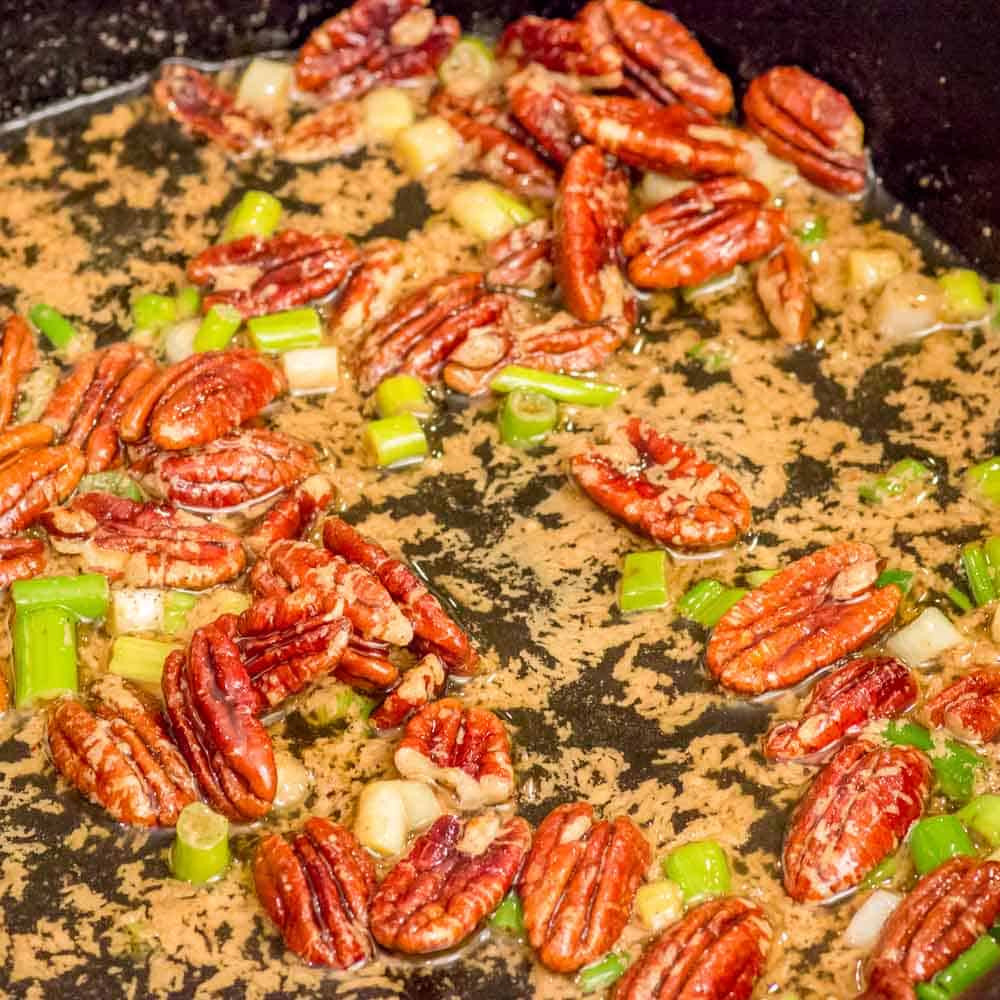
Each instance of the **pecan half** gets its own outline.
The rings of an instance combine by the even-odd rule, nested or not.
[[[690,910],[681,920],[667,928],[629,969],[616,986],[613,994],[614,1000],[685,1000],[696,997],[712,1000],[749,1000],[764,967],[772,936],[771,926],[764,912],[754,903],[735,897],[724,897],[709,900]]]
[[[47,511],[41,519],[54,548],[60,552],[79,556],[87,571],[102,573],[133,586],[203,589],[237,577],[245,566],[245,556],[238,536],[224,527],[166,505],[137,502],[103,493],[90,493],[76,496],[68,506]]]
[[[553,244],[551,227],[547,219],[540,218],[520,226],[486,246],[485,254],[490,266],[484,277],[486,286],[493,289],[538,291],[552,285],[553,273],[551,261]]]
[[[929,700],[924,710],[932,725],[947,728],[960,738],[974,742],[990,742],[1000,737],[1000,671],[981,670],[973,672],[954,681]]]
[[[336,489],[329,477],[323,474],[316,474],[310,476],[288,491],[274,505],[244,540],[248,548],[258,557],[262,557],[275,541],[302,539],[309,533],[319,517],[336,497]]]
[[[915,995],[913,984],[925,982],[946,967],[994,925],[1000,914],[1000,862],[959,856],[946,862],[922,878],[886,922],[869,960],[868,988],[863,1000],[911,1000]]]
[[[0,538],[0,589],[8,587],[13,581],[20,579],[29,579],[39,574],[44,570],[46,561],[44,544],[41,539],[24,537]]]
[[[418,663],[405,673],[399,685],[389,693],[382,703],[370,716],[370,721],[375,730],[381,732],[400,726],[416,712],[435,699],[444,688],[447,675],[445,666],[435,654],[427,654]]]
[[[721,177],[688,188],[640,215],[625,232],[621,246],[623,254],[629,259],[628,274],[633,283],[644,288],[667,288],[697,285],[714,276],[728,272],[739,263],[752,261],[765,255],[783,240],[787,232],[787,219],[783,211],[763,207],[771,196],[762,184],[743,177]]]
[[[902,594],[894,585],[875,589],[879,563],[877,552],[867,543],[848,542],[836,544],[799,559],[743,598],[724,615],[712,633],[706,652],[706,664],[714,676],[725,686],[738,691],[755,694],[790,686],[862,647],[892,622]]]
[[[914,674],[900,661],[892,657],[860,657],[848,661],[815,683],[798,721],[783,722],[772,728],[764,739],[764,755],[773,760],[797,760],[830,751],[845,737],[856,732],[873,719],[898,717],[915,704],[919,690]]]
[[[578,140],[571,109],[572,93],[564,84],[538,66],[530,66],[508,79],[505,85],[511,112],[518,125],[524,129],[548,159],[563,167],[571,157]]]
[[[271,124],[246,109],[236,107],[234,96],[217,85],[212,78],[191,66],[179,63],[170,63],[162,67],[160,76],[153,88],[153,97],[156,103],[189,132],[204,137],[234,153],[243,154],[269,145],[274,134]]]
[[[256,415],[288,387],[284,377],[276,366],[254,350],[232,349],[224,351],[198,353],[164,370],[144,384],[125,408],[118,425],[119,436],[126,442],[138,442],[148,434],[157,448],[172,451],[203,445],[233,431]]]
[[[555,238],[553,251],[555,274],[567,307],[577,319],[590,323],[598,322],[604,315],[608,296],[604,290],[605,270],[617,271],[616,253],[625,225],[628,197],[628,183],[623,171],[607,168],[602,151],[593,146],[583,146],[572,155],[563,172],[554,211]]]
[[[626,817],[594,822],[592,806],[584,802],[556,807],[538,827],[518,884],[528,939],[544,966],[559,972],[572,972],[598,958],[614,945],[629,920],[634,898],[651,860],[650,847],[636,825]]]
[[[33,369],[37,361],[37,350],[32,332],[25,320],[16,315],[11,315],[4,321],[0,351],[0,431],[7,427],[13,418],[18,395],[20,379]]]
[[[762,261],[757,271],[756,282],[757,293],[768,319],[784,341],[793,344],[801,343],[807,339],[814,315],[813,301],[809,289],[804,259],[796,243],[791,240],[785,240],[773,255]]]
[[[373,862],[350,831],[324,818],[313,817],[306,820],[301,830],[290,842],[276,833],[268,837],[258,846],[253,865],[255,889],[261,904],[280,931],[287,947],[311,964],[347,969],[371,957],[372,948],[368,930],[368,908],[377,883]]]
[[[394,756],[395,767],[404,777],[442,785],[454,793],[460,809],[470,811],[509,800],[514,793],[514,777],[509,740],[505,727],[498,717],[487,710],[465,706],[458,699],[446,698],[424,706],[408,722]]]
[[[226,614],[211,625],[196,630],[186,651],[175,651],[167,656],[162,675],[162,689],[166,712],[174,740],[188,764],[202,792],[212,808],[234,820],[253,820],[267,814],[277,788],[276,766],[270,735],[256,717],[259,701],[234,639],[236,619]]]
[[[395,865],[376,891],[371,906],[371,930],[377,942],[387,948],[413,955],[434,952],[455,946],[471,935],[482,919],[495,909],[514,882],[531,839],[530,826],[516,815],[502,822],[498,815],[490,813],[464,821],[453,815],[442,816],[414,843],[409,853]]]
[[[783,848],[784,886],[790,897],[800,902],[825,900],[856,887],[873,867],[898,847],[915,821],[920,818],[931,781],[930,761],[915,748],[896,746],[883,747],[860,739],[843,747],[822,770],[795,811]]]
[[[428,0],[356,0],[352,5],[326,21],[313,31],[299,53],[295,68],[296,83],[301,90],[321,92],[324,100],[342,100],[358,96],[379,83],[414,79],[432,74],[451,49],[460,34],[459,21],[449,16],[437,18],[427,7]]]
[[[347,156],[360,150],[365,144],[362,112],[359,103],[352,101],[336,101],[301,117],[278,140],[275,151],[279,159],[295,163],[308,163]]]
[[[434,653],[442,659],[451,673],[470,674],[474,672],[478,663],[478,654],[464,631],[447,613],[441,604],[406,564],[392,557],[374,541],[362,535],[339,517],[331,517],[324,523],[323,538],[325,547],[350,562],[363,567],[378,578],[412,626],[414,649],[420,653]]]
[[[700,458],[694,450],[659,433],[637,418],[631,418],[621,427],[613,429],[608,445],[592,448],[571,458],[571,472],[579,485],[593,501],[637,531],[661,543],[681,549],[696,550],[730,544],[750,528],[750,503],[738,485],[715,465]]]
[[[752,81],[744,98],[743,107],[748,127],[760,136],[774,155],[794,163],[805,177],[819,186],[835,192],[852,193],[865,189],[867,167],[863,149],[863,126],[846,96],[797,66],[774,67]]]
[[[219,303],[234,306],[245,318],[298,307],[329,295],[346,282],[360,263],[359,252],[348,239],[336,234],[308,234],[293,230],[284,230],[268,238],[249,236],[210,247],[188,262],[187,275],[194,284],[212,287],[203,302],[204,309]]]
[[[90,707],[73,698],[58,701],[48,716],[48,743],[56,769],[88,799],[107,810],[117,821],[138,826],[173,826],[183,806],[198,799],[197,786],[186,764],[159,719],[159,712],[135,689],[114,675],[107,675],[89,689]]]

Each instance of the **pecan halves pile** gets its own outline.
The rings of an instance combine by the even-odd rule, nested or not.
[[[480,921],[497,907],[514,882],[531,841],[530,826],[516,815],[503,822],[496,814],[490,813],[464,821],[453,815],[442,816],[413,845],[408,854],[396,864],[376,891],[371,906],[371,930],[377,942],[387,948],[409,954],[425,954],[456,946],[473,933]]]
[[[41,418],[64,443],[81,449],[87,457],[87,473],[104,471],[120,461],[118,424],[124,411],[136,395],[157,373],[157,364],[134,344],[123,342],[88,354],[78,362],[68,377],[54,392]]]
[[[25,320],[16,315],[11,315],[4,321],[0,351],[0,431],[7,427],[13,418],[18,395],[20,379],[34,368],[37,360],[37,350],[32,332]]]
[[[453,791],[460,809],[470,811],[509,800],[514,793],[514,777],[509,739],[505,727],[498,717],[488,710],[464,706],[458,699],[446,698],[424,706],[408,722],[394,756],[395,767],[404,777],[439,784]]]
[[[785,240],[775,253],[761,262],[756,274],[756,288],[759,299],[769,320],[784,341],[791,344],[801,343],[807,339],[814,315],[814,307],[808,283],[804,258],[796,243],[791,240]]]
[[[881,747],[864,739],[844,746],[822,770],[795,811],[783,848],[784,886],[790,897],[800,902],[825,900],[856,887],[871,869],[899,846],[914,822],[920,818],[932,779],[929,760],[915,748],[898,746]]]
[[[590,323],[598,322],[604,314],[607,297],[604,286],[606,269],[617,271],[617,250],[624,229],[628,200],[628,183],[623,171],[607,167],[602,151],[594,146],[583,146],[572,155],[563,172],[554,209],[555,237],[553,251],[555,274],[567,308],[579,320]]]
[[[195,284],[212,288],[202,302],[206,309],[215,304],[234,306],[245,318],[298,307],[329,295],[346,282],[360,263],[360,253],[349,240],[337,234],[309,234],[294,230],[284,230],[267,238],[251,235],[210,247],[189,261],[186,275]]]
[[[317,463],[314,448],[278,432],[251,428],[217,439],[189,452],[160,454],[153,461],[157,488],[164,497],[174,503],[198,508],[219,509],[236,506],[293,486],[315,471]]]
[[[75,497],[68,506],[47,511],[41,520],[56,551],[80,556],[83,566],[89,571],[103,573],[133,587],[172,587],[201,590],[232,579],[242,572],[246,558],[238,535],[224,527],[167,505],[137,502],[103,493],[88,493]]]
[[[234,638],[235,618],[225,615],[214,624],[196,630],[186,651],[174,651],[167,657],[162,673],[162,693],[172,735],[211,808],[234,820],[255,820],[268,813],[278,785],[271,737],[257,718],[258,699]]]
[[[803,175],[818,186],[839,193],[854,193],[865,189],[867,167],[863,149],[863,125],[847,98],[828,84],[795,66],[774,67],[752,81],[744,98],[743,107],[748,127],[762,138],[773,154],[796,165]]]
[[[341,100],[358,96],[382,82],[411,80],[431,75],[447,55],[460,34],[460,23],[451,16],[438,17],[428,7],[428,0],[356,0],[353,4],[326,21],[313,31],[299,53],[295,68],[296,83],[301,90],[316,92],[325,100]]]
[[[593,501],[634,529],[660,543],[680,549],[699,550],[731,544],[749,529],[751,515],[749,502],[736,482],[690,448],[658,432],[637,418],[631,418],[621,427],[614,430],[607,446],[594,447],[571,458],[571,472],[579,485]]]
[[[44,544],[41,539],[24,537],[0,538],[0,589],[6,588],[14,581],[20,579],[29,579],[39,574],[44,570],[46,561]]]
[[[980,670],[971,673],[954,681],[929,700],[924,710],[932,725],[946,728],[962,739],[977,743],[994,741],[1000,734],[1000,670]]]
[[[405,563],[392,557],[377,543],[361,534],[339,517],[331,517],[323,525],[323,538],[326,548],[349,562],[362,567],[377,577],[412,626],[413,634],[412,646],[420,653],[434,653],[444,661],[450,672],[465,675],[474,673],[478,663],[478,653],[463,630],[448,614],[439,601]]]
[[[711,635],[705,659],[711,673],[728,689],[754,694],[790,686],[862,647],[893,621],[902,594],[896,586],[876,587],[880,558],[868,543],[848,542],[836,544],[799,559],[743,598],[723,616]]]
[[[640,215],[625,232],[620,249],[628,259],[628,276],[634,284],[643,288],[668,288],[697,285],[714,276],[726,273],[738,264],[755,260],[770,252],[784,239],[787,232],[787,219],[783,211],[765,207],[771,196],[761,183],[742,177],[726,176],[692,186]]]
[[[771,760],[797,760],[828,752],[847,736],[856,732],[873,719],[894,718],[902,714],[915,704],[919,691],[915,676],[905,664],[893,657],[859,657],[848,661],[816,682],[798,720],[782,722],[772,728],[764,739],[763,752]]]
[[[369,721],[376,731],[383,732],[401,725],[416,712],[439,696],[444,687],[447,676],[445,666],[435,654],[427,654],[417,664],[407,671],[399,685],[387,695],[381,704],[371,715]]]
[[[211,77],[191,66],[179,63],[169,63],[162,67],[160,76],[153,88],[153,98],[159,106],[191,133],[205,137],[233,153],[244,154],[269,145],[273,137],[272,125],[246,108],[237,107],[234,96],[219,86]]]
[[[63,777],[93,802],[101,806],[120,822],[146,827],[174,825],[182,808],[199,797],[194,778],[161,722],[159,713],[139,692],[117,677],[107,675],[89,689],[89,706],[74,698],[59,700],[49,713],[47,736],[54,765]]]
[[[347,969],[369,958],[373,950],[368,930],[368,909],[376,884],[376,874],[371,859],[350,831],[324,818],[313,817],[306,820],[301,830],[289,840],[277,834],[269,836],[258,846],[253,865],[255,889],[260,902],[280,931],[287,947],[311,964]]]
[[[696,997],[708,1000],[748,1000],[764,968],[772,936],[772,929],[764,912],[755,904],[737,897],[723,897],[707,901],[692,909],[679,921],[667,928],[629,969],[616,986],[613,994],[614,1000],[685,1000]]]
[[[573,972],[601,956],[614,945],[629,920],[634,898],[651,860],[650,848],[639,829],[626,817],[594,822],[592,806],[583,802],[557,807],[543,820],[536,833],[519,882],[527,936],[543,965],[558,972]]]
[[[148,435],[159,449],[173,451],[199,446],[224,436],[255,416],[287,388],[285,378],[278,368],[265,357],[252,350],[232,349],[223,351],[198,353],[164,370],[145,383],[133,397],[122,414],[118,427],[120,439],[130,443],[139,442]]]
[[[258,557],[262,557],[273,543],[280,540],[303,539],[336,496],[336,489],[328,476],[319,473],[310,476],[284,494],[263,517],[250,534],[244,537],[245,544]]]
[[[1000,915],[1000,862],[958,855],[923,877],[888,919],[870,957],[868,968],[868,988],[862,1000],[911,1000],[915,997],[914,984],[925,982],[946,967],[994,925]]]

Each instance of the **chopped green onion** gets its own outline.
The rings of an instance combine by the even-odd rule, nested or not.
[[[368,422],[364,431],[364,443],[378,466],[392,466],[401,463],[421,459],[428,454],[429,448],[423,429],[415,416],[411,413],[403,413],[396,416]]]
[[[530,207],[501,188],[486,181],[475,181],[458,188],[447,204],[447,213],[461,228],[476,238],[486,241],[498,239],[517,227],[531,221],[535,216]]]
[[[982,794],[973,799],[956,814],[966,827],[970,828],[989,843],[992,848],[1000,847],[1000,795],[992,794]]]
[[[184,807],[177,820],[176,835],[170,854],[170,864],[172,872],[176,878],[195,884],[201,884],[222,876],[230,861],[228,820],[201,802],[193,802]]]
[[[706,840],[689,843],[672,851],[662,863],[663,873],[679,885],[687,902],[711,896],[724,895],[730,891],[731,877],[726,856],[721,846],[716,841]]]
[[[972,602],[967,595],[956,587],[950,587],[946,592],[946,596],[961,610],[965,612],[971,611],[973,607]]]
[[[614,402],[623,391],[620,387],[584,379],[517,366],[506,366],[491,382],[490,387],[493,392],[504,394],[519,389],[535,390],[560,402],[575,405],[604,407]]]
[[[197,603],[198,597],[194,594],[178,590],[171,590],[166,593],[164,600],[162,626],[166,634],[175,635],[184,630],[187,624],[188,616]]]
[[[101,492],[140,502],[146,499],[145,494],[136,482],[128,475],[122,472],[107,471],[85,475],[80,480],[77,486],[78,493]]]
[[[196,286],[185,286],[175,295],[176,320],[181,321],[197,316],[200,312],[201,302],[201,294]]]
[[[944,754],[933,757],[932,762],[940,791],[955,802],[967,802],[974,791],[976,769],[984,764],[982,759],[970,748],[955,740],[946,740]]]
[[[944,992],[945,996],[950,998],[959,996],[963,991],[981,978],[992,969],[1000,964],[1000,945],[988,934],[984,934],[977,941],[934,977],[933,984]]]
[[[56,606],[64,608],[81,619],[96,620],[104,617],[107,613],[109,602],[109,587],[107,578],[99,574],[83,574],[75,576],[54,576],[15,581],[10,588],[17,612],[30,611],[41,607]]]
[[[216,304],[211,307],[202,319],[194,338],[194,352],[201,352],[225,349],[243,322],[242,314],[234,307],[224,304]]]
[[[375,142],[390,143],[400,132],[413,125],[415,115],[413,103],[405,90],[391,87],[379,87],[371,91],[360,100],[365,134]]]
[[[686,351],[686,356],[698,362],[707,373],[712,374],[722,371],[728,370],[732,362],[732,357],[726,350],[715,347],[711,340],[700,340]]]
[[[489,925],[494,929],[515,935],[522,935],[525,929],[523,914],[523,910],[519,895],[513,888],[507,894],[489,918]]]
[[[1000,596],[1000,536],[991,536],[983,545],[984,555],[992,577],[995,592]]]
[[[994,456],[970,468],[966,474],[968,483],[984,497],[993,502],[1000,503],[1000,456]]]
[[[917,871],[922,875],[931,872],[950,859],[959,855],[974,856],[975,852],[973,845],[962,823],[954,815],[939,815],[920,820],[912,828],[909,839],[909,849]]]
[[[629,960],[629,953],[619,952],[611,952],[599,960],[583,967],[578,974],[577,983],[583,993],[590,993],[606,989],[619,979],[628,968]]]
[[[933,749],[933,740],[929,731],[918,723],[891,721],[883,732],[883,736],[888,742],[898,745],[912,746],[923,751],[928,752]]]
[[[779,571],[775,569],[762,569],[749,572],[744,575],[751,588],[758,588],[778,573]]]
[[[747,590],[740,588],[725,588],[715,580],[701,580],[678,601],[677,609],[682,616],[695,621],[705,627],[712,628],[719,622],[726,612],[747,594]]]
[[[620,585],[619,607],[626,612],[646,610],[661,607],[667,603],[666,583],[666,553],[662,550],[629,553],[625,558]]]
[[[859,496],[862,500],[873,503],[880,503],[888,498],[901,495],[914,483],[921,482],[932,477],[933,473],[925,464],[913,459],[903,459],[896,463],[883,475],[859,487]]]
[[[471,35],[463,35],[438,67],[438,76],[445,87],[460,96],[470,96],[480,91],[489,83],[493,76],[495,64],[492,47],[482,38]]]
[[[335,389],[339,380],[339,352],[337,346],[323,346],[289,350],[282,353],[281,361],[291,393],[298,394],[309,394],[326,393]]]
[[[142,683],[159,685],[164,663],[168,655],[175,650],[181,648],[179,644],[166,642],[134,636],[120,635],[113,643],[111,660],[108,668],[110,672],[127,679]]]
[[[983,318],[988,313],[988,307],[981,279],[977,273],[969,269],[952,269],[938,277],[938,282],[944,293],[949,316],[960,323]]]
[[[961,553],[962,561],[974,600],[979,607],[991,602],[996,596],[992,574],[981,544],[971,543],[963,547]]]
[[[376,703],[355,691],[345,684],[339,683],[313,690],[305,706],[299,710],[299,716],[310,728],[325,729],[356,717],[367,721]]]
[[[76,336],[76,328],[57,309],[45,304],[38,304],[31,309],[29,313],[30,320],[39,331],[45,335],[55,348],[65,348]]]
[[[376,408],[380,417],[385,418],[408,412],[420,417],[427,417],[433,412],[433,407],[427,395],[425,384],[413,375],[401,374],[384,379],[377,387],[375,393]]]
[[[76,617],[67,609],[54,605],[43,605],[30,610],[18,609],[14,617],[13,638],[15,699],[17,707],[23,707],[67,693],[75,693],[78,689],[76,629]]]
[[[868,890],[883,887],[891,883],[898,870],[898,862],[895,854],[888,855],[866,875],[860,886],[861,890]]]
[[[728,588],[706,607],[701,610],[700,623],[709,628],[714,628],[726,613],[749,592],[742,588]]]
[[[548,434],[556,425],[558,418],[558,408],[556,402],[548,396],[534,391],[518,389],[507,395],[500,407],[499,424],[502,441],[511,446],[521,448],[530,448],[542,443]]]
[[[903,594],[907,593],[911,585],[913,576],[913,572],[896,569],[886,569],[879,576],[876,581],[876,587],[880,588],[891,585],[897,586]]]
[[[227,242],[251,235],[265,238],[271,236],[277,228],[282,214],[282,206],[279,200],[269,193],[257,190],[246,191],[229,216],[223,235],[223,241]]]
[[[933,982],[915,983],[915,991],[917,1000],[949,1000],[949,996],[944,990],[937,986]]]
[[[822,241],[827,237],[828,231],[828,226],[826,217],[819,215],[805,220],[797,231],[797,236],[802,243],[809,244],[814,244]]]
[[[157,330],[174,323],[177,318],[177,303],[175,298],[155,293],[147,293],[137,297],[132,303],[131,309],[133,322],[136,328]]]
[[[254,345],[259,351],[277,353],[289,350],[319,346],[323,336],[322,324],[318,313],[314,308],[306,307],[253,318],[246,322]]]

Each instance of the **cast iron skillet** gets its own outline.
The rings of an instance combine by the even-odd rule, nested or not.
[[[723,70],[742,83],[776,63],[798,63],[847,92],[863,117],[876,168],[890,193],[924,218],[937,233],[986,274],[1000,277],[1000,185],[996,185],[996,138],[1000,133],[1000,33],[990,30],[994,4],[957,0],[760,0],[671,0],[668,7],[696,32]],[[0,122],[6,122],[62,99],[134,78],[173,54],[214,60],[262,50],[297,47],[314,25],[338,7],[318,0],[262,3],[260,12],[241,0],[121,3],[95,0],[58,5],[50,0],[25,0],[0,8],[4,30],[0,61]],[[459,16],[467,27],[507,21],[524,13],[570,14],[576,6],[559,2],[530,6],[522,0],[451,0],[443,9]],[[965,1000],[1000,999],[1000,969],[965,994]],[[444,996],[432,974],[409,980],[410,997]],[[470,982],[463,995],[511,995],[502,973],[487,986]]]

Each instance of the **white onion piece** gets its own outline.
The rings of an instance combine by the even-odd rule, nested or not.
[[[900,341],[916,339],[926,335],[940,325],[944,300],[944,296],[938,283],[925,275],[906,273],[892,278],[888,281],[873,308],[871,316],[873,326],[880,336],[890,341]]]
[[[903,272],[903,261],[895,251],[881,248],[857,249],[849,251],[847,258],[847,276],[848,284],[852,291],[861,294],[866,294],[881,288],[890,280]]]
[[[287,351],[280,357],[291,392],[300,394],[329,392],[337,387],[339,376],[338,348],[330,347],[307,348]]]
[[[796,182],[800,175],[795,166],[772,155],[762,141],[754,139],[746,143],[746,147],[751,154],[752,164],[747,176],[766,186],[773,197],[777,197],[788,187]]]
[[[847,947],[869,950],[874,946],[886,921],[902,901],[902,895],[883,889],[874,891],[857,910],[844,933],[843,940]]]
[[[929,664],[943,651],[964,641],[964,638],[944,613],[936,608],[928,608],[909,624],[892,635],[886,642],[886,649],[888,653],[902,660],[911,667],[918,667]]]
[[[648,171],[643,174],[642,179],[638,192],[641,202],[647,206],[655,205],[672,197],[692,186],[694,181],[675,178],[656,172]]]
[[[272,805],[274,809],[281,811],[297,806],[304,801],[312,786],[312,776],[306,767],[288,751],[278,749],[275,753],[276,776],[277,774],[276,790]]]
[[[407,780],[401,780],[395,783],[402,798],[406,813],[408,826],[410,831],[420,830],[431,825],[443,813],[436,796],[430,787],[422,782]]]
[[[462,138],[452,126],[442,118],[433,115],[401,130],[394,137],[393,148],[396,159],[407,173],[414,179],[423,179],[455,159],[462,147]]]
[[[111,630],[115,635],[142,633],[157,633],[163,630],[164,599],[165,591],[154,588],[121,588],[112,591],[112,601],[110,618]]]
[[[266,118],[274,118],[284,113],[287,108],[292,76],[292,68],[290,64],[263,58],[254,58],[243,73],[238,89],[236,101],[240,107],[250,107]]]
[[[375,781],[365,786],[359,799],[354,827],[354,833],[363,846],[374,853],[384,857],[400,854],[405,846],[409,826],[406,807],[397,781]]]
[[[372,140],[379,142],[391,142],[399,132],[413,124],[415,115],[413,102],[406,92],[398,88],[386,88],[374,89],[366,95],[361,102],[365,131]]]
[[[191,355],[194,350],[194,340],[201,323],[201,319],[196,317],[175,324],[165,329],[163,333],[163,347],[166,358],[169,363],[174,364],[181,362]]]

